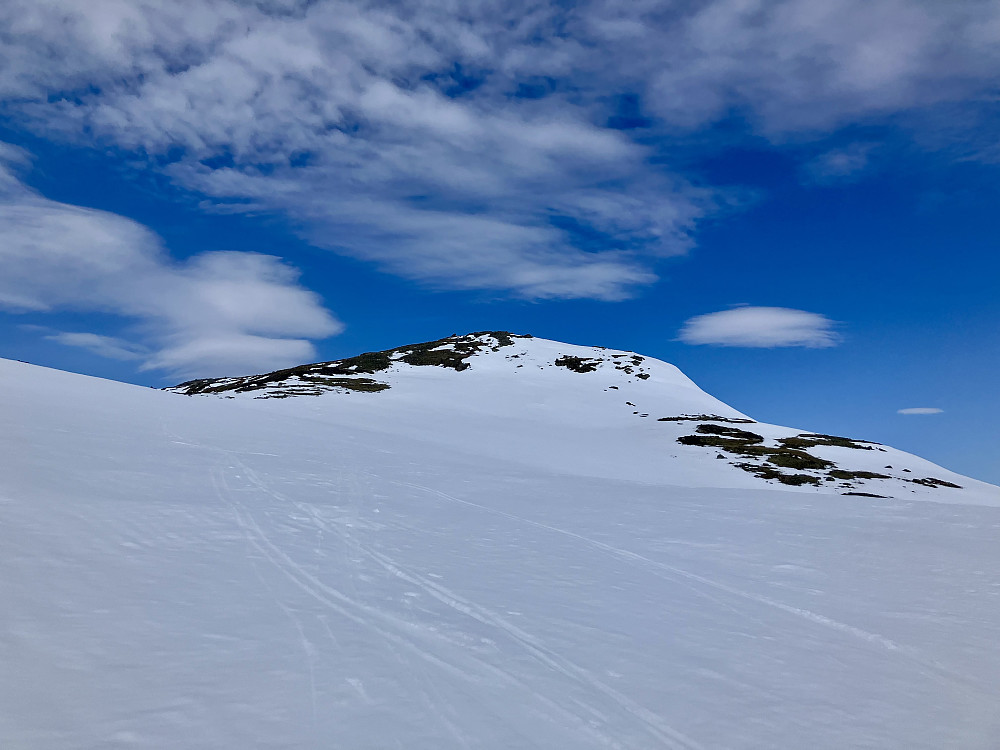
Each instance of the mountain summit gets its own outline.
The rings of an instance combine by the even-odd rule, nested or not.
[[[389,414],[393,424],[383,428],[468,450],[470,441],[514,460],[555,462],[568,470],[614,478],[672,482],[686,485],[750,487],[768,483],[814,491],[882,498],[970,488],[981,491],[983,484],[874,442],[759,423],[701,390],[675,366],[632,352],[568,344],[504,331],[485,331],[413,344],[334,361],[303,365],[260,375],[193,380],[165,390],[177,393],[263,400],[323,396],[319,402],[284,410],[321,412],[334,421],[349,413],[374,425]]]

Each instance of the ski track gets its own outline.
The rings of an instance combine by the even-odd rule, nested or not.
[[[981,695],[987,691],[965,675],[954,671],[932,660],[928,659],[914,649],[900,644],[886,637],[806,609],[793,606],[766,596],[743,590],[685,570],[653,560],[637,553],[622,549],[565,529],[549,525],[456,497],[437,489],[409,482],[393,481],[396,485],[408,487],[432,494],[449,501],[471,507],[528,525],[543,529],[578,540],[621,559],[689,580],[728,594],[761,604],[878,646],[914,661],[937,678],[944,680]]]
[[[360,626],[372,630],[388,642],[404,649],[460,680],[467,682],[472,678],[461,666],[449,662],[415,641],[415,626],[350,598],[319,580],[291,558],[265,534],[248,509],[233,498],[231,490],[224,482],[224,467],[220,464],[222,486],[213,478],[218,497],[233,509],[238,525],[252,546],[297,586],[317,601]],[[530,688],[520,678],[463,650],[463,657],[474,661],[479,668],[532,695],[535,700],[570,720],[593,739],[614,750],[619,750],[624,747],[611,736],[601,732],[588,721],[549,697]],[[682,750],[702,750],[701,746],[667,726],[659,717],[638,706],[629,711],[630,700],[607,687],[606,695],[613,698],[617,694],[624,700],[622,707],[645,725],[646,731],[667,747]],[[221,451],[240,465],[240,469],[258,490],[285,504],[298,505],[265,486],[250,468],[228,451]],[[572,669],[558,669],[558,662],[553,660],[550,666],[570,677],[574,676]],[[600,689],[597,680],[582,680]],[[419,635],[427,637],[433,634],[423,630]],[[393,631],[402,631],[405,636]]]
[[[669,747],[686,748],[690,750],[703,750],[700,745],[671,727],[658,716],[596,678],[588,671],[542,646],[531,636],[505,620],[493,611],[468,601],[447,589],[411,572],[405,572],[389,558],[366,548],[357,547],[388,572],[422,589],[426,593],[450,608],[504,633],[523,648],[537,661],[567,677],[599,691],[616,702],[627,712],[646,725],[646,729]],[[337,527],[330,528],[311,506],[291,500],[267,487],[245,463],[240,462],[241,469],[255,486],[282,503],[292,505],[310,514],[316,523],[339,534]],[[612,747],[619,747],[618,743],[606,736]],[[587,706],[592,713],[594,708]]]
[[[575,680],[580,681],[609,697],[634,716],[662,733],[661,739],[675,743],[678,747],[701,748],[695,742],[668,725],[660,717],[594,677],[592,673],[548,649],[532,636],[489,609],[465,599],[454,592],[413,572],[404,570],[392,560],[372,550],[367,550],[370,557],[381,564],[388,572],[420,588],[427,594],[451,608],[481,623],[500,630],[545,666]]]
[[[668,724],[660,717],[603,682],[582,667],[544,647],[537,639],[496,613],[463,597],[372,549],[363,547],[337,524],[329,524],[311,504],[295,501],[269,488],[239,456],[271,454],[213,448],[237,464],[247,479],[261,492],[283,504],[307,513],[316,527],[335,534],[349,548],[375,562],[392,575],[404,580],[454,610],[500,632],[546,667],[610,698],[666,747],[687,750],[702,750],[702,746]],[[692,590],[743,617],[751,616],[709,595],[702,589],[707,588],[776,610],[868,643],[917,663],[927,674],[983,697],[986,691],[964,674],[956,672],[887,637],[809,610],[714,580],[577,533],[470,501],[422,484],[388,479],[363,471],[369,478],[424,492],[452,502],[573,539],[688,587],[688,582],[704,587]],[[415,654],[432,665],[468,679],[461,670],[411,640],[411,624],[364,605],[319,581],[269,540],[246,509],[236,515],[246,535],[247,529],[271,551],[270,555],[251,537],[250,542],[276,567],[318,601],[361,625],[371,618],[383,621],[383,626],[375,628],[382,638]],[[479,667],[501,672],[505,680],[514,682],[594,736],[593,723],[532,690],[511,674],[472,656]],[[433,712],[457,741],[461,732],[443,716],[432,700]],[[350,472],[352,498],[362,497],[358,471]],[[623,747],[612,737],[599,732],[600,743],[612,748]],[[363,615],[352,615],[344,607],[357,607]],[[386,630],[386,626],[409,634],[405,637]],[[229,496],[225,500],[234,506],[235,501]]]

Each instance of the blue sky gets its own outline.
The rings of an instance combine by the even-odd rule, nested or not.
[[[0,355],[156,387],[197,376],[254,372],[479,329],[508,329],[566,341],[631,349],[675,363],[707,390],[758,419],[887,442],[979,478],[1000,483],[996,424],[1000,424],[1000,264],[997,238],[1000,6],[987,1],[853,0],[531,3],[173,0],[9,0],[0,13]]]

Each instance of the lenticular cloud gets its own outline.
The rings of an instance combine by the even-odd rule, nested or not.
[[[834,322],[820,314],[780,307],[753,307],[749,306],[697,316],[688,320],[680,331],[679,340],[689,344],[759,348],[792,347],[824,348],[837,345],[841,339],[834,330]]]

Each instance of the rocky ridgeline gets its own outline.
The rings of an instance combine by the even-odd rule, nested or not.
[[[415,366],[436,366],[462,371],[470,367],[470,359],[478,353],[514,346],[516,340],[533,337],[504,331],[486,331],[460,335],[454,335],[433,341],[408,345],[334,361],[303,365],[258,375],[191,380],[166,389],[186,395],[216,394],[224,397],[239,393],[255,393],[255,398],[286,398],[296,396],[315,396],[330,391],[380,392],[391,388],[390,384],[378,379],[378,374],[399,363]],[[604,365],[644,381],[650,377],[644,357],[633,353],[614,353],[606,356],[586,357],[561,355],[549,364],[579,373],[595,372]],[[507,359],[513,361],[525,356],[526,352],[510,354]],[[599,347],[594,351],[605,351]]]
[[[279,370],[266,374],[237,377],[193,380],[165,389],[186,395],[215,394],[223,396],[238,393],[260,392],[256,398],[285,398],[295,396],[312,396],[335,390],[377,392],[389,389],[390,385],[370,376],[388,370],[392,365],[400,362],[413,366],[440,366],[460,371],[468,369],[470,357],[484,350],[495,351],[513,344],[515,339],[532,337],[501,331],[488,331],[452,336],[434,341],[408,345],[381,351],[364,353],[354,357],[334,361],[310,364]]]

